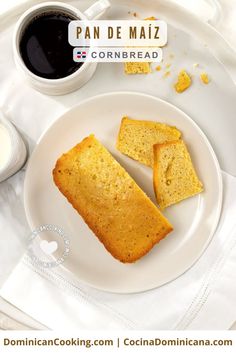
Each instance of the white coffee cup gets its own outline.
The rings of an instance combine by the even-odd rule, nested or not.
[[[107,0],[100,0],[95,3],[83,13],[78,9],[65,3],[59,2],[47,2],[39,4],[30,8],[21,16],[16,25],[13,40],[13,50],[15,62],[17,67],[29,84],[37,90],[45,94],[52,95],[63,95],[74,91],[82,86],[91,78],[95,71],[97,63],[92,63],[86,62],[75,72],[63,78],[57,79],[47,79],[36,75],[27,68],[21,56],[19,46],[22,33],[31,20],[37,16],[48,11],[56,10],[59,11],[63,11],[70,14],[79,19],[84,20],[88,19],[90,20],[99,18],[110,6],[110,2]]]

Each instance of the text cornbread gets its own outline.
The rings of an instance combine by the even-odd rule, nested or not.
[[[152,249],[152,247],[172,231],[172,226],[130,176],[101,143],[92,134],[59,158],[53,171],[54,182],[62,193],[79,213],[90,228],[111,254],[115,258],[124,263],[131,263],[139,259]]]
[[[155,194],[160,208],[163,209],[171,205],[179,202],[185,199],[195,195],[203,191],[203,186],[198,177],[195,170],[185,143],[181,139],[179,141],[156,145],[154,145],[154,172],[153,176]]]
[[[162,123],[151,121],[136,120],[124,117],[121,122],[120,130],[117,141],[117,149],[124,154],[148,166],[153,167],[153,144],[161,144],[170,141],[174,141],[178,140],[181,136],[181,132],[175,127]]]

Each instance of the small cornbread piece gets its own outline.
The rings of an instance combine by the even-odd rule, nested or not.
[[[164,143],[168,141],[174,141],[178,140],[181,136],[181,132],[176,128],[165,124],[152,121],[135,120],[127,117],[124,117],[121,122],[120,129],[117,141],[117,149],[124,154],[148,166],[153,167],[153,144],[159,144]]]
[[[159,65],[157,66],[156,66],[155,70],[158,71],[162,70],[161,69],[161,66]]]
[[[147,74],[151,72],[150,62],[126,62],[124,63],[125,69],[125,73],[128,74]]]
[[[128,74],[147,74],[152,72],[151,67],[149,62],[125,62],[124,67],[125,73]],[[156,20],[156,18],[152,16],[152,17],[145,18],[145,20]],[[134,14],[136,14],[135,12]],[[135,16],[136,18],[136,15]]]
[[[180,201],[193,196],[203,191],[203,186],[198,177],[193,166],[189,153],[186,146],[182,140],[177,140],[179,141],[166,143],[164,144],[154,145],[154,172],[153,177],[155,194],[157,199],[158,204],[162,210],[163,209],[173,204],[180,202]]]
[[[183,92],[190,87],[191,83],[192,83],[191,78],[185,70],[183,70],[179,73],[178,78],[178,80],[174,87],[177,93],[181,93]]]
[[[207,84],[208,84],[210,80],[209,79],[208,74],[204,72],[205,73],[201,73],[200,78],[202,82],[202,83]]]
[[[157,18],[153,16],[149,17],[148,17],[143,20],[157,20]]]
[[[166,78],[170,76],[171,72],[168,70],[164,73],[163,78]]]
[[[53,171],[54,182],[62,193],[79,213],[90,228],[111,254],[114,257],[124,263],[131,263],[139,259],[152,249],[152,247],[167,235],[172,230],[172,226],[124,169],[94,136],[92,134],[59,158]]]

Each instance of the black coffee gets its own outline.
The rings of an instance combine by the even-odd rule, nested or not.
[[[77,70],[82,64],[73,61],[73,47],[68,42],[68,26],[71,20],[77,20],[72,15],[57,11],[51,11],[36,17],[28,24],[24,31],[20,40],[20,52],[23,60],[28,69],[35,74],[41,77],[49,79],[59,79],[68,76]]]

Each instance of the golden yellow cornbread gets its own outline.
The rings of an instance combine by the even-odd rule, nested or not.
[[[177,141],[154,145],[154,161],[153,180],[155,193],[159,207],[163,209],[182,200],[193,196],[203,191],[203,186],[198,177],[191,160],[189,153],[185,144],[181,139]]]
[[[147,74],[151,72],[150,62],[125,62],[124,65],[125,69],[125,73],[128,74]]]
[[[59,158],[53,171],[53,178],[56,185],[62,193],[79,213],[90,228],[111,254],[114,257],[124,263],[130,263],[134,262],[143,256],[152,249],[152,247],[172,231],[172,226],[124,169],[113,157],[103,145],[92,134]]]
[[[126,74],[147,74],[152,72],[151,67],[149,62],[125,62],[124,65],[124,69]],[[146,18],[144,19],[146,20],[155,20],[157,19],[153,16]]]
[[[191,78],[188,73],[184,70],[183,70],[179,73],[178,78],[178,80],[174,86],[177,93],[181,93],[183,92],[191,86],[192,82]]]
[[[124,117],[121,122],[120,130],[117,141],[117,149],[124,154],[148,166],[153,167],[153,144],[160,144],[164,143],[168,141],[174,141],[178,140],[181,136],[181,132],[176,128],[165,124],[152,121],[135,120],[127,117]]]
[[[149,17],[148,17],[143,20],[157,20],[157,18],[153,16]]]

